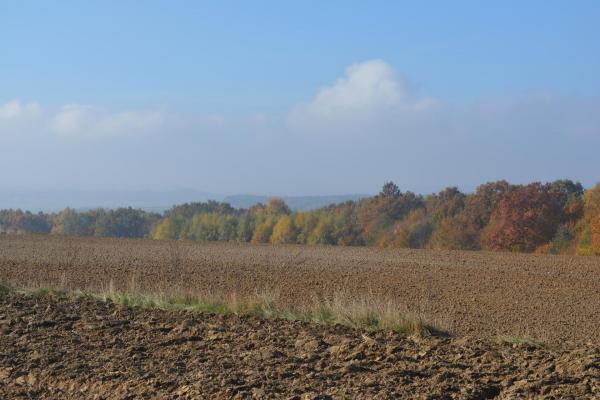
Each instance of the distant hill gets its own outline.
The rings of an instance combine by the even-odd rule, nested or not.
[[[62,210],[67,207],[81,211],[96,208],[111,208],[126,207],[141,208],[147,211],[161,212],[176,204],[194,201],[205,201],[218,196],[209,193],[190,189],[185,189],[166,191],[138,190],[16,190],[5,190],[0,190],[0,209],[19,208],[24,210],[49,212]]]
[[[281,197],[291,209],[295,211],[305,211],[320,208],[332,204],[345,202],[350,200],[355,201],[370,196],[363,194],[354,194],[352,195],[341,195],[319,196],[274,196],[252,195],[234,195],[225,197],[223,201],[229,203],[236,208],[248,208],[258,203],[266,203],[270,197]]]
[[[248,208],[258,203],[266,203],[269,198],[278,196],[248,195],[237,195],[225,196],[192,189],[182,189],[166,191],[139,190],[14,190],[0,189],[0,209],[18,208],[35,212],[41,211],[48,212],[55,212],[60,211],[67,207],[80,211],[84,211],[96,208],[110,208],[127,207],[140,208],[146,211],[161,213],[175,205],[191,202],[203,202],[211,199],[230,203],[235,208]],[[365,195],[340,195],[336,196],[282,196],[284,200],[293,211],[304,211],[350,200],[356,200],[369,196]]]

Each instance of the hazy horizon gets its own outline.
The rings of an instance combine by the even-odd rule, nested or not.
[[[112,209],[127,207],[139,208],[147,211],[162,212],[174,206],[186,203],[205,202],[210,200],[227,203],[236,208],[248,208],[258,203],[266,203],[269,198],[277,197],[283,199],[293,211],[304,211],[350,200],[357,200],[373,194],[343,194],[321,195],[290,196],[283,194],[221,194],[189,189],[183,189],[166,191],[146,190],[82,190],[78,189],[70,190],[14,190],[0,189],[0,210],[7,209],[19,209],[34,212],[57,212],[69,208],[81,211],[99,208]]]

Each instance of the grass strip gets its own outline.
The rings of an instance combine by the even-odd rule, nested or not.
[[[188,295],[184,296],[177,296],[157,295],[134,292],[121,292],[110,290],[99,293],[76,290],[70,291],[53,288],[14,288],[7,285],[0,284],[0,293],[15,292],[32,296],[52,296],[68,299],[81,297],[133,307],[174,311],[183,311],[220,314],[230,314],[250,316],[263,319],[279,319],[297,321],[327,325],[341,325],[356,329],[371,331],[391,331],[407,335],[424,336],[447,336],[447,332],[418,318],[409,318],[386,307],[378,307],[363,303],[324,302],[300,309],[295,309],[280,307],[274,302],[263,296],[256,296],[250,299],[240,301],[233,298],[229,300],[211,299]]]

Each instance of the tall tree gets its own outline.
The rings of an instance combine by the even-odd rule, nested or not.
[[[285,215],[279,218],[273,229],[271,238],[271,242],[275,244],[291,244],[296,243],[298,232],[293,220],[291,216]]]
[[[494,250],[506,250],[531,252],[539,246],[547,243],[553,238],[562,219],[562,206],[556,193],[551,191],[548,185],[543,185],[539,183],[533,183],[511,191],[504,196],[498,207],[492,214],[490,225],[483,234],[482,241],[486,249]]]

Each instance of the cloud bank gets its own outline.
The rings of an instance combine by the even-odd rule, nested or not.
[[[327,194],[375,192],[384,180],[394,179],[402,188],[422,192],[438,190],[447,185],[457,185],[468,191],[481,182],[498,179],[520,182],[570,177],[591,186],[598,178],[600,135],[600,98],[574,98],[548,92],[486,97],[472,103],[455,103],[424,94],[395,68],[381,60],[369,60],[348,66],[339,78],[317,90],[312,98],[291,106],[282,116],[259,113],[233,117],[224,110],[221,114],[187,113],[163,109],[135,109],[111,111],[97,106],[70,104],[55,108],[13,100],[0,105],[0,133],[5,150],[0,166],[9,168],[16,163],[27,166],[3,178],[0,183],[27,182],[34,186],[42,182],[56,182],[75,187],[90,185],[166,189],[183,186],[224,193]],[[37,160],[43,159],[52,150],[52,163],[41,166]]]
[[[27,120],[38,117],[40,113],[40,107],[38,103],[33,103],[23,104],[18,100],[12,100],[0,106],[0,121],[6,122],[10,121]]]
[[[166,113],[161,110],[134,110],[111,112],[98,107],[76,104],[65,105],[56,110],[42,108],[37,102],[23,103],[18,100],[12,100],[4,104],[0,104],[0,133],[6,135],[39,135],[54,136],[58,138],[114,138],[160,132],[165,127]]]
[[[128,111],[113,113],[107,112],[101,109],[89,106],[73,104],[63,106],[53,117],[51,123],[52,130],[59,136],[112,136],[133,135],[154,132],[161,128],[165,118],[162,112],[158,111]]]

